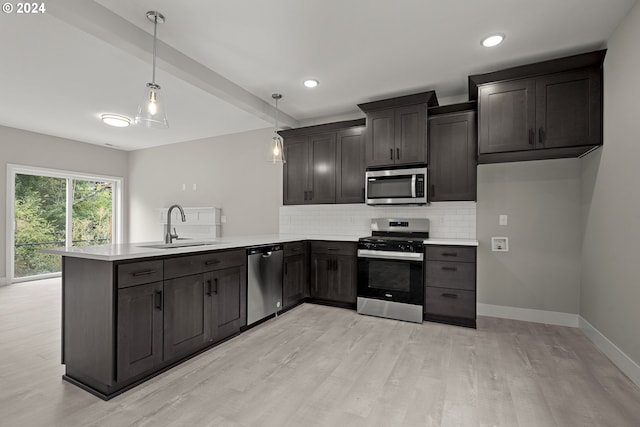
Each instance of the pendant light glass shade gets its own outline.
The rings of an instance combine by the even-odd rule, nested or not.
[[[270,152],[271,156],[270,161],[274,163],[286,163],[284,155],[283,144],[281,137],[278,135],[274,135],[272,139],[271,148]]]
[[[269,161],[275,164],[278,163],[286,163],[284,151],[282,138],[278,134],[278,100],[282,98],[282,94],[272,94],[272,98],[275,99],[275,126],[270,149],[270,154]]]
[[[162,103],[161,89],[159,85],[151,83],[147,83],[147,88],[138,109],[135,119],[135,123],[143,125],[150,128],[157,128],[161,129],[169,127],[163,101]]]
[[[155,81],[156,58],[157,26],[160,23],[164,23],[165,19],[163,15],[155,11],[150,11],[146,13],[147,18],[154,24],[153,45],[153,57],[152,82],[146,84],[146,89],[143,98],[138,107],[137,113],[134,120],[135,124],[140,124],[150,128],[157,128],[161,129],[168,128],[169,126],[164,105],[161,95],[161,87]]]

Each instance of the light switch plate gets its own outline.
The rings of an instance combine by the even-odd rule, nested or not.
[[[504,226],[508,225],[508,215],[504,214],[500,214],[502,215],[499,215],[499,225]]]
[[[492,246],[492,251],[497,252],[508,252],[509,250],[509,244],[508,237],[493,237],[491,238]]]

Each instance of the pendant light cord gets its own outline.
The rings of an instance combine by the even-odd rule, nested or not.
[[[278,105],[278,98],[276,98],[275,101],[276,110],[275,121],[275,129],[274,134],[275,132],[277,136],[278,126],[278,116],[279,112]]]
[[[157,13],[154,17],[154,31],[153,52],[153,62],[152,81],[153,85],[155,85],[155,81],[156,61],[156,44],[157,28],[158,18]]]

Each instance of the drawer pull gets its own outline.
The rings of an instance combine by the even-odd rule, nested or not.
[[[213,292],[217,295],[218,293],[218,278],[214,278],[214,281],[215,287]]]
[[[300,247],[295,247],[291,250],[296,251],[300,251],[303,249]]]
[[[205,261],[205,265],[209,266],[212,265],[219,264],[221,261],[218,259],[213,259],[215,260],[211,260]]]
[[[207,285],[207,290],[206,292],[207,296],[212,296],[212,283],[210,279],[206,281]]]
[[[340,248],[336,248],[328,247],[327,250],[330,251],[338,251],[339,249]]]
[[[447,257],[457,257],[457,253],[453,252],[454,253],[444,252],[443,251],[442,256]]]
[[[455,267],[450,267],[444,266],[443,265],[442,270],[451,271],[457,271],[457,268]]]
[[[131,273],[132,276],[137,277],[149,275],[155,274],[157,272],[154,270],[145,270],[147,271],[143,271],[135,272]]]
[[[447,293],[442,293],[441,295],[442,297],[456,299],[458,297],[457,294]]]

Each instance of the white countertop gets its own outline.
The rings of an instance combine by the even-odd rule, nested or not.
[[[240,248],[269,244],[291,242],[305,240],[319,240],[357,242],[360,236],[346,235],[323,235],[272,234],[268,235],[259,235],[228,237],[206,240],[208,244],[195,246],[167,248],[162,249],[143,247],[149,245],[163,243],[161,242],[145,242],[110,245],[85,246],[81,247],[66,247],[47,249],[43,249],[42,252],[63,256],[108,261],[113,261],[192,253],[207,251]],[[425,244],[438,245],[451,245],[478,246],[477,240],[461,239],[451,239],[431,238],[424,241]],[[179,240],[180,244],[189,240]]]

